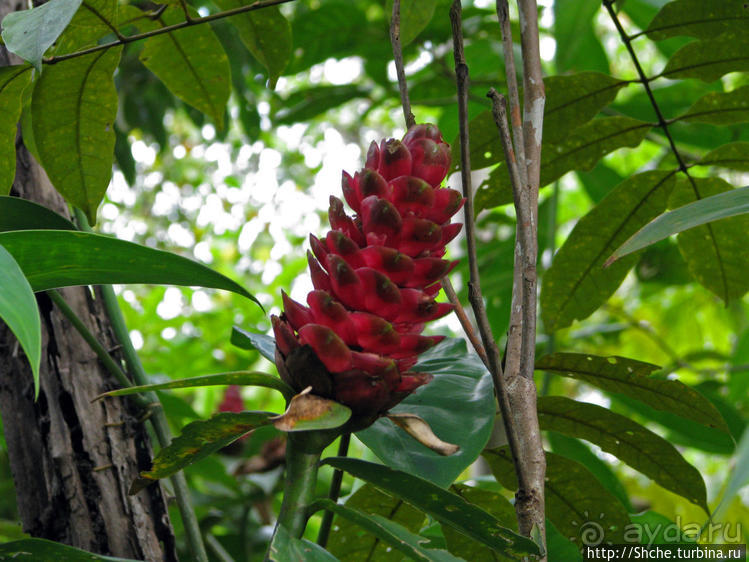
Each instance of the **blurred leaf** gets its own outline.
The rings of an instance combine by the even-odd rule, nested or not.
[[[736,498],[740,489],[749,484],[749,429],[745,429],[744,433],[736,449],[735,461],[728,483],[723,491],[721,500],[712,517],[717,521],[721,512],[732,500]]]
[[[292,536],[289,533],[284,527],[280,525],[276,527],[267,557],[270,562],[288,562],[292,561],[315,562],[336,562],[338,559],[318,545],[304,539],[299,539]]]
[[[675,285],[685,285],[693,280],[675,241],[669,238],[648,247],[642,254],[635,270],[638,281],[645,283],[651,283],[658,286]]]
[[[65,218],[44,206],[28,200],[13,196],[0,196],[0,232],[19,230],[42,229],[69,230],[75,230],[75,226]]]
[[[254,296],[230,279],[197,262],[172,253],[154,249],[111,237],[92,233],[54,230],[26,230],[0,233],[0,242],[15,258],[35,292],[67,286],[83,285],[136,283],[169,284],[223,289],[234,292],[257,302]]]
[[[335,503],[328,499],[319,499],[311,506],[311,510],[326,509],[350,521],[395,549],[405,554],[410,558],[417,561],[456,562],[460,560],[444,550],[425,548],[424,543],[429,543],[428,539],[413,533],[408,529],[382,516],[365,512]]]
[[[665,209],[669,194],[674,185],[673,172],[659,171],[649,171],[632,176],[617,186],[595,207],[579,221],[554,258],[551,267],[543,277],[540,301],[543,321],[547,330],[552,331],[569,326],[574,320],[585,318],[595,311],[614,293],[636,261],[635,255],[604,269],[604,263],[611,252],[630,236]]]
[[[703,39],[710,39],[728,31],[739,32],[744,32],[749,16],[749,10],[744,0],[721,0],[717,2],[705,2],[705,0],[675,0],[665,4],[650,23],[646,30],[648,37],[656,41],[679,35],[686,35]]]
[[[265,358],[275,364],[275,340],[270,336],[263,334],[255,333],[246,331],[236,326],[232,328],[231,341],[233,345],[242,349],[256,350]]]
[[[33,64],[39,73],[43,72],[41,61],[45,52],[57,39],[71,20],[81,4],[81,0],[50,0],[42,5],[31,9],[8,13],[2,20],[2,38],[7,49]]]
[[[596,0],[556,0],[553,5],[554,17],[554,37],[556,41],[556,48],[554,60],[557,72],[566,72],[572,70],[598,70],[604,72],[608,71],[608,59],[599,40],[594,33],[594,21],[601,8],[600,2]]]
[[[738,170],[749,171],[749,142],[734,142],[726,144],[715,149],[706,154],[697,164],[701,166],[715,166]]]
[[[698,470],[686,461],[673,445],[641,425],[625,417],[593,404],[578,402],[569,398],[548,396],[539,398],[538,403],[539,422],[542,429],[555,431],[591,442],[647,476],[663,487],[685,498],[709,512],[704,481]]]
[[[660,379],[649,377],[659,366],[623,357],[603,357],[586,354],[568,353],[557,353],[540,358],[536,363],[535,368],[579,380],[608,392],[619,393],[640,401],[657,410],[667,411],[710,427],[729,432],[725,422],[713,404],[698,392],[677,380]]]
[[[576,171],[576,174],[582,185],[586,193],[594,204],[598,204],[611,191],[611,186],[615,186],[621,183],[625,179],[620,173],[607,165],[604,161],[600,161],[590,172]]]
[[[583,465],[555,454],[546,452],[546,460],[545,495],[547,516],[562,534],[574,542],[579,547],[586,544],[597,544],[602,541],[618,544],[624,543],[624,532],[629,520],[627,511],[615,497],[603,487]],[[493,475],[508,490],[517,490],[517,480],[509,449],[505,447],[485,450],[483,455],[489,464]]]
[[[39,392],[39,372],[41,357],[41,344],[42,338],[40,317],[33,291],[22,271],[10,253],[0,245],[0,317],[15,335],[26,355],[32,370],[36,398]]]
[[[448,492],[426,480],[385,466],[357,459],[338,457],[324,459],[323,463],[350,473],[356,477],[366,481],[387,492],[405,500],[415,507],[432,516],[443,524],[451,526],[470,537],[505,555],[518,557],[522,553],[539,553],[538,546],[531,540],[515,533],[500,525],[498,521],[483,510],[467,502],[459,496]]]
[[[687,543],[695,541],[680,530],[677,524],[672,521],[668,518],[652,510],[649,510],[644,512],[631,514],[630,516],[632,523],[628,532],[628,537],[636,533],[640,538],[641,544],[667,544],[677,542]],[[676,534],[672,533],[676,529]]]
[[[101,555],[79,549],[60,543],[38,538],[29,538],[0,544],[0,560],[7,560],[37,562],[44,560],[57,560],[67,562],[136,562],[135,560]]]
[[[308,393],[311,387],[304,391],[293,396],[285,413],[272,419],[274,425],[277,429],[287,432],[331,429],[340,427],[348,421],[351,416],[351,411],[346,405]]]
[[[387,494],[368,483],[364,483],[345,503],[346,507],[367,513],[384,517],[413,533],[419,532],[425,519],[424,514],[399,498]],[[358,532],[355,523],[346,519],[336,518],[327,545],[328,550],[334,555],[344,560],[359,559],[364,557],[368,560],[385,562],[393,556],[388,552],[385,544],[372,534]]]
[[[702,122],[720,125],[729,125],[749,121],[749,86],[744,86],[727,93],[713,92],[707,94],[696,101],[685,114],[681,115],[677,119],[681,120]]]
[[[669,60],[661,74],[669,79],[686,78],[696,78],[707,82],[711,82],[730,72],[749,70],[749,38],[744,31],[725,33],[719,36],[704,40],[691,42],[677,51]]]
[[[435,0],[401,0],[400,13],[400,33],[401,45],[404,47],[412,42],[429,23],[433,17],[437,1]],[[393,0],[387,0],[386,7],[389,22],[391,18],[393,7]]]
[[[735,216],[715,222],[711,222],[680,232],[677,239],[679,247],[691,273],[702,285],[727,302],[744,295],[749,289],[749,278],[746,274],[749,263],[749,216]],[[691,221],[694,213],[704,213],[709,217],[720,218],[720,213],[712,203],[702,203],[703,199],[718,195],[729,197],[728,201],[722,199],[717,202],[718,206],[731,205],[747,205],[746,191],[737,190],[720,178],[680,178],[676,185],[669,201],[669,207],[677,208],[699,200],[700,205],[683,212]],[[733,214],[729,206],[726,216]],[[683,214],[676,219],[684,219]]]
[[[292,46],[291,25],[281,13],[278,6],[269,6],[259,10],[249,11],[228,19],[236,28],[242,41],[255,58],[268,70],[269,86],[273,90],[278,79],[290,60]],[[242,0],[215,0],[216,4],[224,11],[246,5]]]
[[[574,130],[561,143],[545,145],[542,155],[540,186],[544,186],[572,170],[591,170],[603,156],[619,148],[638,146],[653,124],[626,117],[617,116],[596,119]],[[476,192],[476,212],[511,202],[512,198],[511,184],[504,164],[492,171],[489,177]]]
[[[100,394],[95,400],[107,397],[127,395],[155,390],[183,388],[192,388],[204,386],[227,385],[256,386],[271,388],[280,392],[289,399],[293,396],[293,390],[279,378],[262,372],[241,371],[228,372],[176,380],[164,383],[136,386],[115,390]]]
[[[16,149],[15,144],[17,124],[21,115],[22,105],[22,94],[24,90],[31,82],[31,67],[27,65],[17,65],[0,68],[0,105],[2,109],[0,113],[0,195],[9,193],[15,176],[16,162]]]
[[[441,343],[420,356],[419,362],[410,370],[435,375],[433,380],[410,395],[390,412],[395,413],[413,413],[423,418],[439,438],[460,446],[460,452],[448,457],[441,456],[418,443],[389,420],[381,418],[369,428],[356,434],[358,438],[389,466],[420,476],[442,487],[447,487],[467,467],[477,458],[489,438],[493,424],[495,406],[490,375],[476,355],[467,353],[465,341],[461,339],[452,339]]]
[[[286,99],[274,118],[274,122],[278,124],[291,124],[309,120],[331,109],[357,98],[368,97],[372,94],[370,89],[354,85],[326,86],[305,88],[292,94]]]
[[[180,435],[176,436],[168,446],[161,449],[153,460],[151,470],[142,472],[132,484],[129,493],[133,495],[156,480],[167,477],[228,445],[249,431],[270,423],[275,414],[266,412],[247,412],[237,413],[225,412],[214,415],[211,419],[194,421],[184,427]]]
[[[184,101],[209,116],[220,130],[224,127],[224,113],[231,89],[231,71],[227,56],[210,26],[198,25],[152,37],[147,39],[139,57],[143,64],[163,82],[171,92]],[[183,11],[177,7],[168,7],[158,19],[163,27],[184,21]]]
[[[31,103],[32,123],[35,145],[44,168],[53,184],[69,203],[83,210],[91,224],[96,223],[96,211],[110,182],[115,141],[114,126],[118,100],[112,77],[119,63],[122,47],[113,47],[69,60],[47,68],[36,83]]]

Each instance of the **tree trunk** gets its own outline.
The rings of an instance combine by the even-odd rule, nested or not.
[[[109,399],[90,403],[98,394],[117,387],[117,383],[101,364],[85,342],[44,293],[37,296],[42,321],[43,340],[39,399],[34,401],[32,372],[18,342],[4,323],[0,322],[0,410],[11,469],[15,484],[18,509],[25,533],[78,547],[96,553],[153,561],[176,560],[174,539],[162,490],[157,484],[133,496],[127,495],[128,487],[141,471],[150,468],[151,453],[148,435],[138,417],[138,409],[124,399]],[[68,217],[66,205],[54,189],[43,170],[25,148],[19,135],[17,142],[17,168],[12,194],[40,203]],[[76,286],[59,292],[93,334],[110,350],[117,347],[98,292]],[[0,22],[7,13],[27,7],[22,0],[0,0]],[[0,45],[0,66],[20,63]]]

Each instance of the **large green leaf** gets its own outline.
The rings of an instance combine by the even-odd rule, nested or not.
[[[600,12],[601,6],[599,0],[556,0],[553,5],[554,17],[554,37],[556,41],[556,47],[554,60],[556,69],[559,73],[583,69],[608,72],[608,59],[600,41],[594,31],[595,18]]]
[[[648,37],[653,40],[660,40],[675,36],[686,35],[703,39],[709,39],[728,31],[744,31],[748,22],[749,14],[744,0],[722,0],[718,1],[692,0],[675,0],[665,4],[650,23],[646,30]]]
[[[618,356],[606,357],[574,353],[557,353],[540,358],[534,368],[576,379],[609,392],[622,394],[643,402],[656,410],[667,411],[710,427],[728,431],[725,421],[712,403],[692,388],[677,380],[651,378],[650,375],[661,367],[656,365]]]
[[[333,108],[357,98],[365,98],[371,95],[371,89],[356,85],[347,84],[343,85],[327,85],[312,87],[306,87],[288,96],[274,117],[274,123],[281,124],[290,124],[307,121]]]
[[[275,530],[272,541],[267,554],[267,559],[271,562],[288,562],[292,561],[315,562],[336,562],[338,559],[318,545],[305,539],[299,539],[291,535],[284,527],[279,525]]]
[[[2,22],[2,38],[8,50],[30,62],[41,72],[41,61],[45,52],[55,41],[63,31],[71,20],[81,4],[81,0],[50,0],[42,5],[28,10],[13,12],[6,15]]]
[[[749,121],[749,86],[744,86],[727,93],[717,92],[708,93],[696,101],[687,112],[676,119],[683,120],[709,123],[719,125],[729,125]]]
[[[430,22],[434,14],[435,8],[437,4],[437,0],[401,0],[400,13],[400,35],[401,43],[404,47],[413,41]],[[393,0],[387,0],[386,7],[389,20],[392,13]]]
[[[0,544],[0,560],[8,560],[33,562],[57,560],[63,562],[136,562],[135,560],[101,555],[86,551],[57,542],[38,538],[28,538]]]
[[[81,232],[53,230],[24,230],[0,233],[0,242],[15,258],[35,291],[78,285],[141,283],[199,286],[229,290],[258,302],[253,296],[237,283],[197,262],[172,253],[150,248],[104,235]]]
[[[619,544],[624,543],[624,531],[629,522],[627,511],[611,493],[605,489],[583,465],[572,460],[547,452],[546,457],[545,499],[547,516],[564,536],[575,542],[578,547],[587,544],[598,544],[603,541]],[[517,490],[517,480],[509,449],[505,447],[487,450],[482,454],[489,464],[493,475],[506,489]]]
[[[444,550],[427,548],[424,546],[430,539],[415,534],[408,529],[383,516],[364,512],[350,507],[338,504],[328,499],[322,499],[317,501],[311,506],[311,510],[326,509],[348,520],[367,532],[374,538],[378,539],[391,546],[391,550],[394,549],[400,551],[413,560],[429,562],[458,562],[462,561]],[[372,556],[368,556],[366,560],[373,560]]]
[[[277,6],[270,6],[259,10],[251,11],[232,17],[230,20],[237,30],[242,41],[255,58],[268,70],[270,89],[274,88],[277,80],[287,65],[291,55],[292,42],[291,27],[288,21],[281,13]],[[215,0],[217,5],[224,11],[236,8],[246,4],[241,0]]]
[[[237,347],[250,350],[257,350],[263,357],[275,364],[275,341],[272,336],[246,331],[236,326],[232,328],[231,343]]]
[[[267,412],[224,412],[215,415],[207,420],[197,420],[184,427],[180,435],[176,436],[168,446],[160,450],[153,460],[151,470],[142,472],[132,484],[129,493],[134,494],[155,481],[169,476],[228,445],[251,430],[271,423],[276,414]]]
[[[696,78],[707,82],[711,82],[730,72],[749,70],[749,38],[745,31],[724,33],[716,37],[690,43],[681,48],[670,58],[661,74],[669,79],[686,78]]]
[[[689,500],[709,513],[704,482],[698,470],[687,462],[672,444],[638,423],[600,406],[576,401],[568,398],[547,396],[538,398],[539,423],[542,429],[554,431],[591,442],[652,479],[661,486]]]
[[[617,186],[595,207],[579,221],[553,260],[551,267],[543,277],[540,301],[543,321],[547,330],[552,331],[569,326],[574,320],[586,318],[597,309],[614,293],[636,261],[635,256],[620,261],[608,268],[603,267],[607,258],[621,243],[665,209],[669,194],[674,184],[673,173],[664,171],[649,171],[632,176]]]
[[[227,55],[209,25],[198,25],[152,37],[147,40],[139,58],[176,96],[209,116],[219,129],[223,129],[224,113],[231,89],[231,71]],[[158,20],[164,27],[184,20],[184,14],[179,7],[167,7]]]
[[[701,166],[714,166],[745,171],[749,171],[749,142],[740,142],[727,143],[707,153],[697,164]]]
[[[712,222],[680,232],[678,236],[679,247],[691,273],[699,282],[726,302],[743,296],[749,289],[749,277],[746,273],[749,268],[749,216],[742,215],[723,219],[717,222]],[[674,209],[705,198],[721,194],[732,194],[736,193],[732,186],[720,178],[680,178],[676,185],[669,201],[669,206]]]
[[[31,67],[27,65],[17,65],[0,68],[0,106],[2,110],[0,114],[0,194],[8,194],[15,176],[16,162],[16,152],[15,143],[17,123],[21,116],[23,91],[31,81]]]
[[[466,535],[503,554],[516,557],[523,553],[537,554],[539,550],[537,545],[530,539],[517,534],[501,525],[499,521],[483,510],[467,502],[458,495],[448,492],[426,480],[385,466],[357,459],[338,457],[324,459],[323,463],[345,471],[372,484],[388,493],[403,499],[436,519],[444,525],[450,525]]]
[[[440,439],[461,446],[459,452],[447,457],[439,455],[419,443],[386,418],[381,418],[369,428],[356,434],[387,465],[424,478],[442,487],[446,487],[468,466],[477,458],[489,438],[493,424],[495,403],[493,397],[491,377],[477,356],[468,353],[463,339],[452,339],[444,342],[423,354],[412,371],[434,374],[434,379],[408,397],[390,412],[397,413],[413,413],[424,419]]]
[[[399,498],[384,493],[371,484],[366,483],[348,498],[345,504],[347,508],[355,509],[361,512],[385,517],[411,532],[416,533],[420,530],[425,518],[424,514]],[[327,549],[337,557],[345,560],[364,559],[372,561],[387,562],[391,557],[386,544],[377,537],[371,534],[358,532],[356,524],[346,519],[336,518],[327,543]]]
[[[122,48],[116,47],[81,56],[47,68],[36,83],[31,104],[32,123],[35,144],[45,170],[56,189],[73,205],[84,211],[92,225],[96,220],[96,211],[111,179],[115,138],[114,127],[118,101],[113,79],[114,72],[119,62]]]
[[[603,156],[619,148],[637,146],[651,128],[652,124],[627,117],[616,116],[596,119],[576,129],[558,144],[546,144],[542,153],[540,186],[544,186],[572,170],[591,170]],[[510,180],[504,164],[492,171],[487,180],[481,185],[476,194],[476,212],[513,201]]]
[[[32,369],[35,393],[38,397],[39,385],[39,372],[41,356],[41,323],[36,301],[30,285],[19,266],[8,251],[0,244],[0,317],[7,325],[15,335],[25,352]]]
[[[117,20],[118,4],[117,0],[85,0],[56,43],[53,55],[58,55],[75,52],[96,45],[99,39],[112,33],[112,29],[117,27]]]
[[[16,230],[44,229],[65,230],[75,230],[73,223],[51,210],[37,203],[19,197],[9,196],[0,196],[0,232]]]

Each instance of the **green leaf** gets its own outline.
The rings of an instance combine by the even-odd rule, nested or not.
[[[682,254],[692,275],[705,287],[727,302],[742,296],[749,290],[749,278],[746,274],[749,263],[749,216],[743,215],[723,219],[717,222],[712,222],[680,232],[677,239]],[[719,177],[707,178],[680,178],[676,185],[669,201],[670,208],[682,207],[687,204],[713,196],[727,194],[734,195],[728,201],[732,203],[745,203],[747,199],[741,199],[743,192],[739,195],[735,195],[738,191]],[[699,205],[698,210],[705,208]],[[723,200],[717,203],[727,203]]]
[[[640,401],[655,409],[669,412],[713,428],[728,432],[728,427],[720,414],[713,404],[698,392],[677,380],[651,378],[650,375],[661,367],[656,365],[618,356],[606,357],[573,353],[557,353],[540,358],[534,368],[579,380],[608,392],[619,393]]]
[[[561,143],[545,145],[542,154],[540,186],[544,186],[572,170],[591,170],[603,156],[619,148],[638,146],[653,124],[626,117],[617,116],[596,119],[574,130]],[[513,201],[510,180],[503,164],[490,173],[489,179],[481,185],[476,194],[476,212]]]
[[[736,449],[735,460],[730,478],[723,492],[721,500],[713,515],[716,521],[720,513],[728,504],[736,498],[740,489],[749,484],[749,428],[745,429],[742,437]]]
[[[39,387],[39,374],[41,355],[41,324],[40,317],[33,291],[21,269],[8,251],[0,244],[0,317],[8,326],[17,338],[27,357],[32,369],[35,392],[35,397],[38,397]]]
[[[290,95],[283,101],[283,105],[278,111],[274,119],[274,123],[281,124],[290,124],[307,121],[332,108],[337,107],[356,98],[368,97],[372,94],[370,89],[355,85],[346,84],[337,86],[321,86],[305,88]]]
[[[289,533],[283,526],[278,525],[275,530],[271,544],[267,555],[270,562],[286,562],[293,561],[316,562],[336,562],[338,559],[321,547],[305,539],[299,539],[292,536]]]
[[[670,443],[636,422],[600,406],[576,401],[568,398],[547,396],[538,398],[539,423],[542,428],[589,441],[650,478],[663,487],[685,498],[709,512],[704,481],[698,470],[688,463]]]
[[[231,344],[242,349],[256,350],[265,358],[275,364],[275,340],[270,336],[263,334],[255,333],[246,331],[234,325],[231,335]]]
[[[689,43],[680,49],[670,58],[661,74],[669,79],[686,78],[696,78],[707,82],[711,82],[730,72],[749,70],[749,38],[743,30],[739,32],[729,32],[713,38]]]
[[[116,47],[81,56],[47,68],[36,83],[31,104],[32,123],[35,144],[45,170],[56,189],[72,204],[85,212],[91,225],[96,222],[96,211],[111,179],[115,137],[114,128],[118,99],[113,80],[113,74],[119,62],[122,47]]]
[[[101,555],[89,552],[60,543],[40,538],[27,538],[0,544],[0,560],[6,560],[36,562],[43,560],[57,560],[67,562],[138,562],[136,560]]]
[[[608,71],[608,60],[604,50],[594,31],[594,21],[600,10],[601,6],[599,0],[556,0],[553,6],[554,16],[554,37],[556,41],[556,47],[554,60],[556,69],[559,73],[580,69]]]
[[[117,0],[85,0],[56,43],[54,51],[54,56],[73,52],[96,45],[99,39],[112,33],[112,28],[117,28],[117,20],[118,4]]]
[[[543,277],[540,301],[543,321],[547,330],[552,331],[569,326],[574,320],[585,318],[595,311],[614,293],[636,261],[635,255],[612,266],[604,269],[605,260],[621,243],[665,209],[669,194],[674,184],[674,172],[658,171],[649,171],[632,176],[613,189],[602,201],[580,220],[554,258],[551,267]]]
[[[452,485],[450,490],[468,502],[484,510],[497,519],[500,523],[513,531],[517,531],[517,521],[514,507],[509,500],[496,492],[463,484]],[[490,549],[449,526],[444,526],[442,530],[447,544],[448,550],[453,554],[467,561],[495,560],[496,556]]]
[[[6,15],[2,22],[2,38],[7,49],[33,64],[38,72],[42,72],[42,58],[46,50],[53,44],[69,23],[81,4],[81,0],[50,0],[43,5],[27,10],[13,12]]]
[[[449,525],[478,541],[503,554],[516,557],[523,553],[537,554],[540,550],[534,542],[505,528],[494,518],[483,510],[467,502],[459,496],[446,491],[430,482],[412,475],[377,464],[357,459],[338,457],[324,459],[323,463],[342,470],[408,502],[415,507],[430,515],[445,525]]]
[[[338,428],[345,424],[351,417],[351,410],[346,406],[335,401],[310,394],[311,386],[292,398],[285,413],[272,419],[274,426],[281,431],[290,432],[333,429]]]
[[[381,418],[369,428],[355,435],[389,466],[420,476],[442,487],[447,487],[468,466],[477,458],[489,438],[494,418],[494,402],[491,377],[477,356],[468,353],[463,339],[452,339],[444,342],[420,356],[420,360],[411,370],[435,375],[432,381],[409,396],[390,412],[397,413],[413,413],[424,419],[440,439],[460,446],[460,451],[448,457],[441,456],[417,442],[388,419]]]
[[[266,373],[247,371],[233,371],[222,373],[181,379],[163,383],[136,386],[110,391],[97,396],[96,400],[106,397],[127,395],[155,390],[183,388],[191,388],[204,386],[227,385],[260,386],[273,389],[282,393],[287,399],[291,399],[295,392],[279,378]]]
[[[429,23],[433,17],[437,2],[436,0],[401,0],[400,13],[400,33],[401,45],[404,47],[412,42],[424,29]],[[393,0],[387,0],[386,7],[389,22],[392,16]]]
[[[574,543],[563,536],[553,523],[547,517],[546,524],[546,547],[548,560],[563,560],[566,562],[583,562],[581,553]]]
[[[728,31],[743,31],[748,23],[749,13],[745,0],[721,0],[717,2],[705,2],[705,0],[675,0],[665,4],[652,20],[645,32],[651,40],[661,40],[671,37],[685,35],[705,39],[710,39]]]
[[[23,91],[31,83],[31,67],[27,65],[17,65],[0,68],[0,105],[2,109],[0,113],[0,194],[9,193],[15,176],[16,162],[16,152],[15,141],[17,124],[21,116]]]
[[[424,514],[399,498],[387,494],[379,490],[371,484],[366,483],[346,500],[346,507],[357,511],[384,517],[413,533],[419,532],[425,520]],[[333,527],[326,548],[334,555],[344,560],[359,559],[365,556],[367,560],[386,562],[393,556],[387,551],[387,545],[378,538],[371,534],[358,532],[356,524],[346,519],[337,518]]]
[[[198,286],[228,290],[258,302],[248,291],[232,280],[195,261],[167,252],[150,248],[111,237],[92,233],[54,230],[25,230],[0,233],[0,242],[16,259],[34,291],[39,291],[68,286],[84,285],[141,283]]]
[[[292,40],[291,27],[288,21],[281,13],[277,6],[270,6],[262,9],[243,13],[233,17],[229,20],[236,28],[242,41],[255,58],[268,70],[270,88],[274,89],[277,80],[287,65],[291,56]],[[241,0],[215,0],[217,5],[224,11],[236,8],[246,4]]]
[[[382,516],[368,513],[346,506],[337,504],[328,499],[317,500],[311,507],[311,510],[325,509],[356,524],[373,536],[390,545],[396,550],[400,551],[413,560],[429,562],[457,562],[462,559],[456,558],[449,553],[443,550],[425,548],[424,544],[430,540],[413,533],[406,528]],[[367,560],[373,560],[369,556]]]
[[[198,25],[149,38],[139,56],[144,65],[160,79],[173,94],[210,117],[220,130],[224,128],[224,114],[231,89],[231,71],[227,55],[211,28],[206,25]],[[164,27],[184,20],[184,14],[179,7],[168,7],[158,19]]]
[[[0,232],[19,230],[42,229],[67,230],[75,230],[75,226],[71,222],[55,212],[37,203],[14,196],[0,196]]]
[[[584,466],[572,460],[547,452],[546,459],[545,495],[547,516],[564,536],[574,542],[578,547],[587,544],[597,544],[602,541],[618,544],[624,543],[624,531],[630,520],[626,510],[611,493],[606,490]],[[517,490],[517,480],[509,448],[505,447],[487,450],[482,454],[488,463],[495,478],[507,489]]]
[[[275,414],[267,412],[244,412],[238,413],[224,412],[215,415],[207,420],[199,420],[189,423],[182,431],[168,446],[160,450],[152,462],[151,470],[142,472],[139,477],[132,483],[129,493],[133,495],[155,481],[169,476],[228,445],[251,430],[271,423]]]
[[[628,530],[628,542],[632,542],[629,537],[633,535],[639,538],[639,542],[650,545],[665,544],[680,542],[684,543],[695,542],[693,538],[683,532],[676,523],[672,521],[668,518],[652,510],[649,510],[644,512],[631,514],[630,516],[632,523]]]
[[[749,171],[749,142],[732,142],[719,147],[707,153],[697,164],[701,166],[714,166],[745,171]]]
[[[749,86],[744,86],[727,93],[713,92],[706,94],[695,102],[686,113],[676,118],[680,120],[709,123],[719,125],[729,125],[749,121]]]

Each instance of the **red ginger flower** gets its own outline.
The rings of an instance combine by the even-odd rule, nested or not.
[[[440,342],[443,336],[421,336],[425,323],[448,314],[453,305],[435,302],[434,298],[441,288],[439,280],[457,264],[443,259],[446,244],[458,234],[462,225],[448,222],[465,201],[458,191],[440,186],[450,167],[450,148],[434,125],[416,125],[410,129],[401,141],[391,139],[370,145],[364,169],[351,176],[344,171],[342,185],[344,198],[356,214],[353,218],[345,214],[342,201],[330,196],[329,218],[332,229],[322,240],[310,235],[312,251],[307,253],[314,290],[308,294],[306,307],[283,294],[284,312],[281,317],[271,317],[277,345],[276,362],[283,379],[298,392],[311,385],[314,393],[347,405],[358,419],[367,425],[433,377],[429,374],[410,372],[419,354]]]

